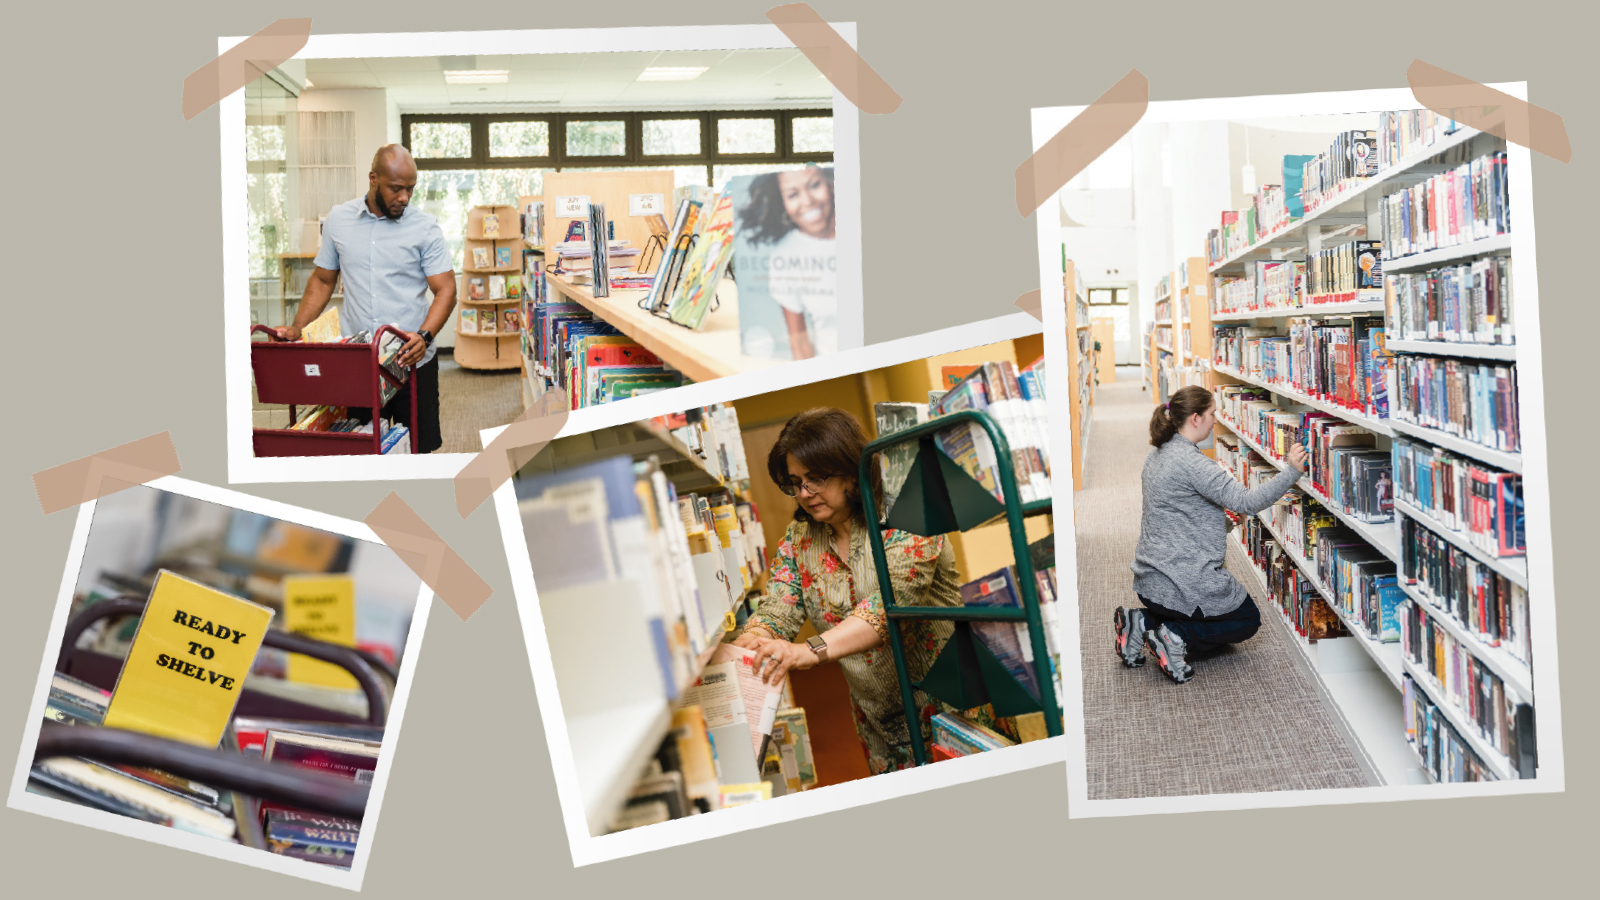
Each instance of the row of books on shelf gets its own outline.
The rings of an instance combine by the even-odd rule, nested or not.
[[[1247,262],[1242,276],[1218,278],[1216,295],[1211,303],[1215,314],[1290,310],[1334,303],[1347,303],[1380,298],[1384,284],[1378,241],[1352,240],[1295,260],[1260,260]]]
[[[1287,155],[1282,158],[1281,183],[1261,185],[1247,208],[1223,213],[1220,227],[1209,232],[1207,239],[1208,265],[1214,265],[1283,230],[1360,187],[1373,177],[1401,163],[1406,162],[1455,131],[1455,123],[1426,110],[1379,113],[1379,127],[1372,130],[1348,130],[1335,136],[1327,149],[1316,155]]]
[[[805,710],[796,706],[787,677],[776,687],[762,683],[751,667],[753,652],[722,643],[700,675],[672,704],[669,730],[608,826],[614,832],[751,803],[809,789],[819,783]]]
[[[1008,360],[972,366],[945,366],[942,373],[950,390],[930,392],[928,403],[888,402],[875,404],[874,414],[879,438],[957,411],[970,409],[984,411],[995,420],[1007,442],[1019,496],[1023,504],[1051,498],[1048,417],[1045,393],[1044,357],[1020,370]],[[1004,502],[994,445],[982,427],[975,423],[961,423],[935,433],[934,444],[999,500]],[[883,517],[887,517],[917,456],[917,443],[906,443],[889,448],[883,455],[881,469],[884,491]]]
[[[668,699],[677,696],[695,681],[697,660],[721,638],[725,618],[769,564],[755,505],[723,490],[679,495],[656,456],[638,462],[620,455],[588,465],[526,479],[517,486],[536,577],[542,591],[625,581],[643,609]]]
[[[1313,642],[1348,635],[1343,624],[1323,597],[1313,581],[1296,565],[1289,549],[1280,545],[1258,516],[1238,517],[1230,511],[1229,516],[1237,522],[1246,556],[1267,582],[1269,599],[1297,635],[1309,642]]]
[[[1438,431],[1495,450],[1513,453],[1521,450],[1520,438],[1517,369],[1515,363],[1483,363],[1408,354],[1394,356],[1393,416],[1395,420]]]
[[[1015,745],[1014,741],[959,713],[937,713],[931,718],[932,744],[929,755],[931,760],[938,761],[972,755]]]
[[[523,311],[518,308],[497,309],[465,307],[459,310],[458,332],[466,334],[492,334],[515,335],[520,334]]]
[[[248,843],[281,855],[344,868],[351,866],[362,822],[260,800],[147,766],[102,763],[82,758],[59,757],[36,760],[28,776],[30,792],[213,838]],[[243,755],[319,771],[370,785],[384,734],[379,727],[236,717],[230,724],[223,744]],[[102,722],[112,694],[92,685],[55,672],[47,697],[45,720],[75,727],[99,727]]]
[[[508,244],[504,246],[473,246],[469,248],[470,255],[469,259],[470,265],[465,267],[469,271],[486,271],[512,269],[516,264],[512,247]]]
[[[697,458],[703,460],[705,468],[727,483],[747,483],[750,477],[747,459],[735,408],[732,404],[724,403],[658,417],[651,420],[652,424],[665,429]]]
[[[973,622],[972,632],[1035,700],[1043,699],[1033,665],[1034,657],[1028,626],[1023,622]],[[1054,537],[1052,533],[1028,546],[1032,566],[1055,695],[1059,699],[1059,651],[1055,640],[1057,618]],[[1017,566],[1011,565],[962,585],[960,593],[965,606],[985,606],[997,608],[1024,608]]]
[[[1389,276],[1387,325],[1396,340],[1502,344],[1515,344],[1514,302],[1512,288],[1512,259],[1508,256],[1482,257],[1468,264]]]
[[[530,360],[550,388],[565,391],[572,409],[681,386],[687,380],[640,344],[578,304],[550,303],[531,308],[533,317],[528,323]]]
[[[1510,233],[1505,151],[1498,151],[1465,161],[1416,185],[1400,188],[1384,197],[1379,212],[1379,236],[1383,241],[1387,259],[1397,259],[1416,254],[1460,245]]]
[[[1505,472],[1478,461],[1429,444],[1395,436],[1392,446],[1396,497],[1417,508],[1444,529],[1491,557],[1521,557],[1526,555],[1524,502],[1522,475]]]
[[[1436,781],[1444,783],[1461,783],[1499,780],[1492,770],[1486,765],[1456,729],[1444,712],[1440,710],[1407,673],[1402,678],[1402,707],[1407,742]],[[1531,777],[1531,772],[1519,777]]]
[[[1393,364],[1393,357],[1385,350],[1385,335],[1381,317],[1356,316],[1322,320],[1290,319],[1284,334],[1273,328],[1218,326],[1213,335],[1212,360],[1269,385],[1282,385],[1317,400],[1375,418],[1386,418],[1389,414],[1388,370]]]
[[[1401,524],[1401,559],[1408,584],[1435,609],[1449,616],[1485,646],[1502,648],[1511,656],[1526,665],[1532,661],[1527,594],[1524,588],[1447,541],[1416,520],[1406,517]]]
[[[467,276],[467,295],[465,299],[476,302],[493,301],[520,301],[524,293],[524,283],[523,276],[516,274],[509,275]]]
[[[1479,659],[1414,604],[1408,602],[1402,606],[1399,615],[1401,649],[1404,656],[1446,703],[1459,712],[1464,724],[1496,751],[1506,757],[1519,777],[1533,777],[1535,754],[1532,706],[1505,689],[1504,682]]]

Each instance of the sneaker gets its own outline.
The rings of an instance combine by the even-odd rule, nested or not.
[[[1141,667],[1144,663],[1143,639],[1146,630],[1144,610],[1119,607],[1114,612],[1114,621],[1116,633],[1115,644],[1115,652],[1126,667]]]
[[[1184,683],[1192,678],[1194,670],[1186,661],[1186,645],[1183,639],[1166,625],[1166,623],[1146,632],[1144,638],[1145,648],[1156,660],[1160,669],[1177,683]]]

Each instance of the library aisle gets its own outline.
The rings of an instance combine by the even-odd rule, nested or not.
[[[1126,670],[1112,653],[1114,608],[1139,604],[1132,592],[1129,566],[1140,531],[1140,476],[1146,454],[1131,450],[1145,444],[1152,403],[1134,367],[1126,368],[1097,388],[1082,487],[1074,496],[1089,798],[1106,799],[1367,786],[1362,770],[1296,659],[1284,630],[1270,619],[1275,610],[1235,548],[1230,547],[1229,566],[1263,610],[1263,625],[1253,638],[1204,661],[1204,676],[1176,686],[1154,665]]]

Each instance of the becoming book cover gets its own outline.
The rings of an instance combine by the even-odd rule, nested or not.
[[[741,347],[745,354],[760,358],[803,359],[837,350],[837,269],[835,193],[832,169],[808,165],[805,169],[735,177],[729,183],[735,219],[733,255],[740,315]]]

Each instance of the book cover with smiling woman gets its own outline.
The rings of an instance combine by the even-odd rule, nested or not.
[[[837,351],[837,285],[836,216],[832,168],[809,166],[804,169],[736,177],[729,181],[736,220],[734,239],[734,278],[737,283],[742,351],[747,355],[766,358],[803,359]]]

